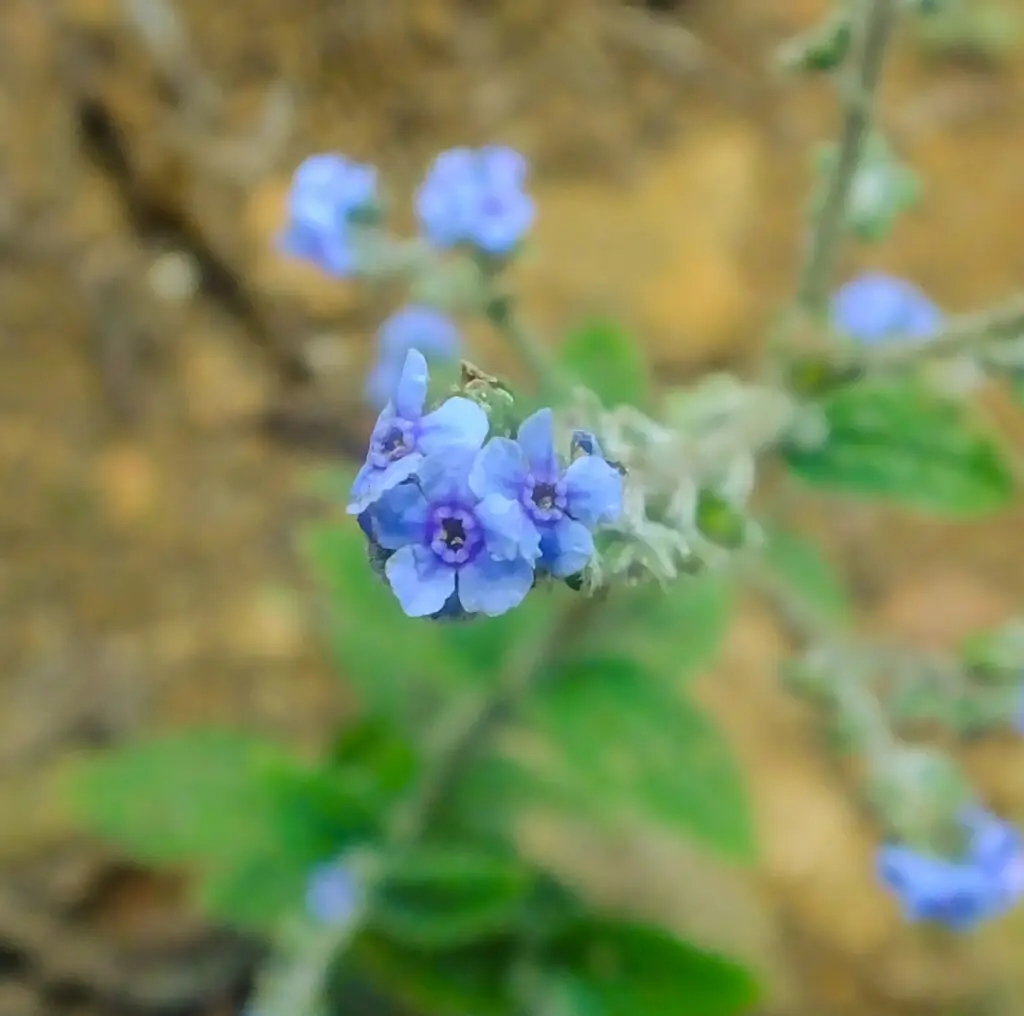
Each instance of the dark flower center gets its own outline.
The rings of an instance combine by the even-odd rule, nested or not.
[[[533,479],[528,485],[529,493],[527,506],[535,521],[554,521],[560,519],[565,512],[566,504],[565,486],[563,481],[557,480],[553,482],[549,480],[540,481]]]
[[[401,419],[395,419],[374,436],[371,446],[371,462],[378,468],[384,468],[390,463],[403,458],[415,450],[417,436],[415,424]]]
[[[442,562],[452,567],[458,567],[471,561],[483,546],[483,532],[479,522],[471,510],[457,505],[443,505],[435,507],[431,515],[428,523],[427,540],[432,550]]]
[[[381,439],[381,450],[390,458],[394,459],[400,457],[408,451],[405,439],[406,436],[402,428],[392,425]]]

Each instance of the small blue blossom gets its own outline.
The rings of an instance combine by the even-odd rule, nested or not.
[[[367,379],[366,394],[368,401],[379,409],[391,399],[397,386],[408,351],[414,348],[419,350],[428,361],[454,361],[461,354],[462,340],[457,327],[445,314],[430,306],[409,305],[392,314],[382,325],[378,332],[378,358]]]
[[[979,808],[971,808],[963,815],[963,827],[969,838],[963,857],[953,859],[926,855],[904,845],[890,844],[880,848],[877,861],[880,879],[898,898],[906,918],[914,922],[926,921],[942,924],[955,931],[969,931],[985,921],[1001,915],[1018,903],[1024,894],[1024,844],[1018,831],[1000,818]]]
[[[412,477],[425,456],[453,443],[469,444],[478,449],[487,437],[489,423],[485,411],[471,400],[458,396],[450,398],[431,413],[423,414],[428,389],[429,375],[426,360],[418,350],[412,348],[406,355],[403,367],[391,399],[381,412],[372,432],[366,461],[354,480],[348,507],[349,514],[360,516],[386,492]],[[361,522],[365,532],[368,524]]]
[[[858,341],[872,343],[903,337],[924,339],[936,334],[944,325],[944,316],[937,306],[915,285],[907,281],[880,273],[865,273],[846,283],[833,296],[831,308],[832,323],[837,330]]]
[[[478,149],[456,148],[442,153],[436,158],[416,196],[416,209],[423,233],[429,242],[442,249],[464,244],[470,245],[491,256],[502,257],[510,255],[532,226],[535,216],[534,202],[524,189],[528,168],[526,159],[513,149],[500,146],[489,146]]]
[[[552,411],[544,408],[525,420],[519,428],[517,439],[493,438],[482,450],[474,465],[469,484],[481,496],[502,495],[519,505],[527,528],[537,533],[542,553],[540,566],[558,578],[565,578],[577,574],[586,567],[594,553],[593,528],[619,518],[623,507],[623,476],[597,454],[579,455],[566,469],[555,449]],[[591,435],[590,446],[597,447]]]
[[[356,163],[338,154],[322,154],[309,157],[300,165],[294,175],[288,203],[288,223],[279,241],[280,248],[286,254],[312,263],[330,275],[341,278],[351,277],[358,269],[352,247],[350,226],[354,217],[375,207],[378,200],[377,170],[373,167]]]
[[[306,910],[312,918],[323,925],[343,925],[351,918],[357,907],[359,900],[359,892],[357,883],[350,872],[340,863],[334,862],[315,868],[307,881],[306,896]]]
[[[415,481],[394,487],[381,500],[374,521],[377,540],[381,546],[394,551],[386,563],[386,577],[407,616],[458,615],[460,605],[463,612],[498,616],[519,605],[534,585],[534,564],[540,552],[537,534],[529,530],[517,505],[497,493],[480,496],[469,483],[480,448],[472,445],[451,445],[422,459]]]

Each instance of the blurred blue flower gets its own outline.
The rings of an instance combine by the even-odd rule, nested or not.
[[[496,493],[480,497],[468,482],[480,449],[473,445],[451,445],[422,459],[415,481],[392,488],[380,501],[381,511],[375,520],[376,536],[381,546],[394,551],[385,566],[388,580],[406,615],[416,617],[459,612],[451,597],[455,594],[464,612],[498,616],[520,604],[534,584],[534,563],[539,553],[537,535],[528,531],[517,505]]]
[[[413,476],[425,456],[453,443],[464,443],[479,449],[486,438],[489,427],[487,415],[479,405],[464,397],[451,397],[431,413],[423,414],[430,377],[426,360],[418,350],[412,348],[406,355],[403,367],[391,399],[381,412],[372,432],[366,461],[354,480],[347,510],[349,514],[360,516],[387,491]],[[366,531],[369,520],[360,523]]]
[[[365,390],[368,401],[379,409],[393,397],[408,351],[414,348],[420,351],[429,363],[440,361],[454,361],[461,354],[462,342],[457,326],[444,314],[431,306],[409,305],[399,310],[387,318],[378,331],[378,358],[368,377]]]
[[[350,225],[354,217],[375,207],[378,200],[377,170],[373,167],[356,163],[339,154],[322,154],[309,157],[299,166],[294,175],[288,202],[288,222],[279,240],[280,249],[288,255],[310,262],[327,273],[340,278],[351,277],[358,269],[351,243]]]
[[[971,808],[963,815],[963,824],[968,840],[964,856],[953,859],[926,855],[904,845],[888,844],[879,849],[877,861],[880,880],[897,896],[907,920],[939,923],[955,931],[969,931],[984,921],[1001,915],[1018,903],[1024,894],[1024,847],[1020,833],[1002,819],[980,808]]]
[[[831,316],[834,328],[852,338],[868,344],[902,337],[926,339],[935,334],[944,326],[944,315],[922,290],[908,281],[879,273],[865,273],[844,284],[832,297]]]
[[[357,907],[359,900],[359,892],[357,883],[350,872],[339,862],[333,862],[314,869],[307,882],[306,895],[306,910],[313,919],[324,925],[343,925],[350,919]]]
[[[601,523],[614,521],[623,510],[623,477],[598,454],[583,454],[565,468],[555,449],[552,411],[543,408],[525,420],[519,429],[516,441],[506,438],[494,438],[481,450],[468,482],[480,497],[500,495],[518,504],[526,526],[537,533],[542,553],[539,565],[557,577],[564,578],[577,574],[588,564],[594,552],[592,530]],[[590,447],[597,447],[591,436]]]
[[[416,209],[424,236],[436,247],[447,248],[462,244],[468,244],[489,255],[500,257],[509,255],[532,227],[535,215],[534,202],[524,190],[528,169],[527,160],[513,149],[500,146],[488,146],[479,149],[457,148],[438,154],[416,196]]]

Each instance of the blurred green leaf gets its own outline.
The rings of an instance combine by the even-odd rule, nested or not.
[[[200,898],[216,915],[241,924],[268,925],[290,907],[298,906],[309,868],[336,855],[345,843],[371,836],[378,817],[377,802],[356,787],[347,786],[341,775],[302,764],[279,745],[249,735],[223,730],[192,730],[121,749],[91,761],[77,774],[72,786],[75,808],[88,828],[143,862],[189,866],[201,873]]]
[[[909,381],[868,380],[832,394],[822,402],[830,433],[823,446],[812,450],[790,446],[783,453],[790,470],[806,484],[847,494],[871,497],[953,519],[976,517],[1008,506],[1014,494],[1014,478],[997,442],[973,417],[966,406]]]
[[[526,779],[548,784],[548,793],[585,819],[614,822],[633,819],[683,832],[707,847],[733,859],[750,860],[755,852],[750,806],[742,778],[720,733],[704,713],[633,659],[597,658],[574,663],[551,675],[526,706],[522,719],[525,732],[542,737],[545,762]]]
[[[374,907],[372,927],[396,942],[426,950],[458,948],[499,933],[513,931],[522,918],[532,883],[530,872],[512,856],[456,843],[421,845],[407,852],[396,861]]]
[[[773,574],[795,592],[808,609],[815,611],[828,620],[838,624],[848,625],[852,616],[852,607],[842,578],[818,547],[808,540],[793,532],[777,529],[766,534],[766,541],[761,550],[761,557]]]
[[[695,676],[713,665],[723,645],[731,622],[734,603],[734,585],[722,574],[708,573],[700,576],[683,577],[667,588],[656,586],[642,586],[614,591],[606,609],[608,622],[589,634],[583,647],[592,655],[610,654],[627,655],[648,667],[653,676],[677,686],[684,680]]]
[[[749,973],[737,964],[696,947],[654,927],[594,918],[580,920],[555,946],[547,961],[560,984],[572,986],[573,1008],[563,1008],[566,1016],[713,1016],[746,1016],[758,1000],[758,988]]]
[[[354,943],[350,961],[353,971],[368,977],[384,996],[402,1003],[415,1013],[471,1014],[475,1016],[515,1016],[520,1011],[514,1002],[509,981],[509,972],[522,946],[514,939],[490,940],[465,948],[449,950],[441,953],[405,946],[376,931],[365,931]]]
[[[649,372],[642,347],[621,327],[611,322],[596,320],[584,324],[570,333],[564,341],[561,352],[562,363],[575,377],[579,383],[594,392],[606,407],[611,408],[621,404],[643,406],[648,397],[650,382]]]

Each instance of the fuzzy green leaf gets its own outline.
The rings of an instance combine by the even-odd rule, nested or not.
[[[912,382],[869,380],[834,393],[822,403],[830,433],[822,446],[813,450],[791,447],[784,450],[784,458],[791,471],[808,485],[849,495],[874,498],[952,519],[971,518],[1004,508],[1012,501],[1015,480],[1000,448],[989,432],[971,417],[968,407]]]

